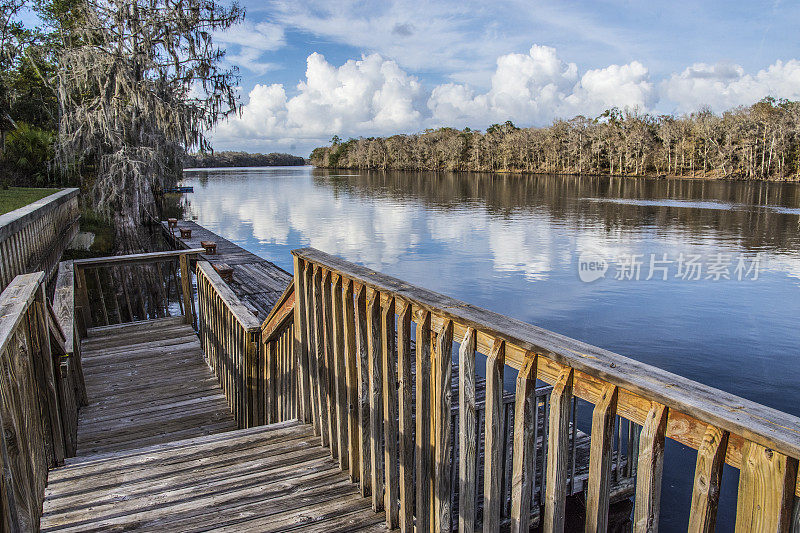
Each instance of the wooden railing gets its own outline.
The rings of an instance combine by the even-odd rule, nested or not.
[[[261,326],[259,356],[255,374],[256,378],[253,388],[256,393],[255,416],[254,424],[270,424],[297,418],[299,413],[297,400],[298,382],[303,376],[299,375],[296,360],[294,334],[294,308],[296,300],[293,281],[287,288]]]
[[[85,335],[85,328],[118,324],[171,316],[184,316],[188,324],[196,325],[195,303],[190,264],[193,257],[205,250],[191,249],[115,256],[77,260],[73,262],[76,285],[77,307],[80,316],[79,325]]]
[[[2,482],[0,486],[0,512],[3,531],[38,531],[48,469],[63,463],[65,457],[73,455],[77,417],[77,402],[73,393],[84,386],[73,382],[77,374],[63,371],[75,355],[67,355],[64,345],[65,337],[46,298],[44,288],[45,272],[17,276],[0,295],[0,435],[0,453],[2,469]]]
[[[253,425],[255,405],[259,403],[256,397],[256,389],[254,385],[259,364],[257,358],[261,323],[250,310],[246,308],[209,263],[205,261],[198,261],[196,274],[197,278],[198,302],[199,315],[198,320],[200,339],[208,362],[218,379],[239,427],[248,427]]]
[[[539,405],[537,381],[552,385],[544,430],[542,522],[545,531],[563,531],[570,473],[570,434],[575,431],[575,398],[593,404],[585,531],[606,530],[612,477],[618,474],[623,453],[630,461],[624,467],[636,480],[633,530],[657,531],[666,438],[698,450],[690,508],[689,531],[714,530],[723,463],[739,468],[736,531],[788,531],[794,495],[799,494],[798,461],[800,454],[800,419],[605,350],[411,285],[310,248],[294,251],[294,355],[298,372],[296,399],[299,419],[312,423],[322,441],[372,500],[373,509],[385,511],[387,525],[407,531],[447,531],[456,521],[460,531],[471,531],[480,523],[484,531],[497,531],[506,517],[512,531],[529,531],[536,477]],[[485,415],[482,429],[476,423],[476,352],[486,355]],[[513,423],[503,415],[504,374],[517,371]],[[511,502],[504,499],[503,441],[511,440]],[[615,433],[621,434],[624,421],[629,437],[624,449],[614,445]],[[454,404],[461,414],[456,432],[449,420]]]
[[[46,273],[46,280],[53,273],[63,252],[78,230],[79,208],[79,189],[66,189],[23,207],[0,216],[0,290],[6,287],[17,275],[41,270]]]

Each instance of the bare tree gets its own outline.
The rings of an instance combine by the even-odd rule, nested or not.
[[[218,120],[236,111],[238,104],[235,91],[236,72],[220,66],[225,52],[214,46],[211,34],[242,20],[243,12],[237,4],[225,8],[211,0],[77,0],[66,37],[58,71],[58,94],[61,116],[57,156],[62,168],[80,166],[82,172],[91,174],[93,199],[97,208],[111,216],[115,223],[118,251],[132,252],[148,249],[150,242],[141,224],[157,216],[155,196],[180,168],[181,155],[189,149],[210,149],[205,133]]]

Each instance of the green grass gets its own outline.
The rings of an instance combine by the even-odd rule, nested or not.
[[[35,188],[11,187],[7,189],[0,189],[0,215],[4,214],[34,202],[59,191],[61,189],[49,188]]]

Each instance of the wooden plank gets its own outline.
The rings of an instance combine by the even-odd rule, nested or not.
[[[435,476],[434,480],[435,516],[435,530],[441,533],[451,533],[451,462],[450,451],[452,440],[451,414],[452,406],[452,361],[453,323],[448,320],[438,333],[436,342],[435,373],[436,403],[433,410],[433,418],[435,422],[434,451]]]
[[[317,400],[317,413],[320,423],[320,433],[322,446],[329,446],[328,412],[327,381],[328,372],[325,353],[325,340],[323,312],[322,269],[314,268],[313,285],[314,325],[317,366],[316,386]]]
[[[358,422],[359,434],[358,440],[360,461],[360,491],[362,496],[368,496],[371,490],[370,411],[370,384],[369,363],[370,355],[368,338],[369,334],[366,297],[366,290],[362,285],[355,296],[355,325],[357,353]]]
[[[74,260],[74,267],[83,269],[99,267],[118,264],[142,264],[151,263],[159,261],[170,261],[185,255],[196,255],[204,252],[204,248],[196,248],[194,249],[186,249],[134,254],[110,256],[97,258],[91,258]]]
[[[518,375],[516,385],[513,456],[511,519],[510,532],[515,533],[527,533],[530,528],[531,500],[535,471],[536,441],[535,434],[537,401],[536,396],[537,366],[538,362],[536,354],[531,354],[530,358]]]
[[[382,423],[383,419],[383,387],[381,345],[382,341],[381,328],[381,305],[380,294],[372,293],[368,302],[369,309],[367,315],[368,343],[369,353],[368,368],[370,391],[370,443],[371,481],[372,509],[377,512],[384,509],[384,457],[381,440],[383,433]]]
[[[545,513],[542,528],[546,532],[563,532],[565,523],[565,508],[567,492],[567,469],[569,458],[569,434],[570,416],[572,408],[572,394],[574,374],[572,368],[567,367],[562,370],[561,375],[553,389],[550,399],[550,416],[549,421],[546,475]]]
[[[342,301],[342,278],[338,276],[333,285],[332,306],[333,346],[336,405],[336,413],[338,429],[338,447],[340,468],[344,471],[349,471],[349,467],[348,416],[348,402],[345,347],[344,346],[344,325]]]
[[[358,391],[358,358],[356,342],[353,286],[351,280],[345,280],[344,295],[342,301],[342,313],[344,324],[344,353],[347,397],[346,401],[347,415],[347,444],[349,460],[349,469],[351,482],[358,482],[360,478],[360,454],[358,428],[358,408],[359,404]]]
[[[472,328],[468,328],[459,348],[459,478],[459,521],[458,525],[459,533],[472,533],[475,529],[476,466],[477,446],[477,423],[475,375],[475,357],[477,332]]]
[[[486,383],[485,418],[484,434],[485,438],[484,451],[484,511],[483,532],[499,532],[502,504],[503,506],[501,486],[503,472],[501,459],[503,442],[505,435],[503,407],[503,381],[505,362],[505,341],[497,340],[489,355],[486,365]]]
[[[706,432],[703,443],[698,451],[695,472],[688,531],[693,532],[715,532],[716,516],[719,499],[720,485],[729,434],[713,426],[709,426]]]
[[[324,380],[326,400],[328,411],[328,430],[329,440],[328,445],[330,449],[332,458],[339,459],[339,432],[341,427],[337,418],[336,371],[336,362],[334,348],[334,340],[332,306],[331,272],[326,270],[322,272],[323,319],[321,328],[324,335],[324,343],[325,373]]]
[[[399,524],[399,499],[400,495],[398,453],[398,380],[397,373],[398,359],[396,343],[395,308],[395,301],[391,298],[383,307],[380,312],[381,360],[383,384],[382,383],[384,462],[385,486],[384,507],[386,514],[386,524],[389,529],[397,528]]]
[[[744,464],[740,472],[738,492],[736,522],[735,531],[739,533],[753,531],[790,532],[793,498],[793,491],[798,472],[798,460],[784,455],[755,443],[751,443],[746,447]]]
[[[400,490],[399,527],[403,533],[413,532],[414,526],[414,480],[414,470],[413,397],[411,333],[412,310],[410,304],[397,301],[396,307],[403,306],[398,313],[397,332],[399,395],[399,480]]]
[[[315,322],[316,312],[314,300],[314,292],[313,265],[306,262],[304,264],[304,278],[305,298],[306,304],[305,309],[308,345],[309,383],[310,414],[314,429],[316,435],[320,435],[320,403],[318,386],[319,382],[317,347],[316,341]]]
[[[617,386],[609,385],[600,402],[595,406],[592,420],[591,439],[585,532],[590,533],[602,533],[606,531],[608,526],[608,514],[610,499],[610,482],[613,438],[618,396]]]
[[[416,523],[417,531],[431,531],[431,481],[433,473],[431,469],[431,436],[430,417],[420,415],[424,413],[429,413],[431,408],[431,385],[430,381],[431,369],[431,316],[429,312],[425,312],[417,316],[416,371],[416,426],[415,462],[416,478]]]
[[[666,406],[654,402],[641,433],[636,485],[636,490],[633,528],[637,533],[652,532],[658,531],[658,521],[660,510],[660,502],[666,428],[669,411]]]

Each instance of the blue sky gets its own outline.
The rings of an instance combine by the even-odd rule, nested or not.
[[[217,44],[227,50],[227,63],[238,66],[241,77],[242,116],[220,124],[212,134],[214,148],[256,151],[289,151],[303,156],[335,134],[344,137],[407,133],[440,126],[484,128],[492,123],[510,120],[521,126],[542,125],[578,114],[593,116],[614,105],[661,113],[686,113],[706,105],[717,111],[751,103],[767,95],[800,100],[800,39],[796,38],[800,19],[800,1],[649,1],[600,0],[592,2],[520,0],[479,1],[475,0],[390,0],[384,1],[244,0],[245,24],[217,36]]]

